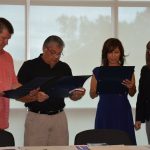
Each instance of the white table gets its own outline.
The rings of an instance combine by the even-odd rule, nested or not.
[[[87,146],[86,148],[82,146],[81,146],[78,148],[75,147],[77,146],[33,146],[31,147],[0,147],[0,150],[87,150]],[[107,146],[89,146],[89,150],[150,150],[150,145],[144,146],[132,146],[116,145],[109,146],[111,145]]]

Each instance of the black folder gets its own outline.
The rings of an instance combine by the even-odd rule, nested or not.
[[[26,95],[29,94],[29,93],[31,90],[39,88],[44,84],[50,80],[51,80],[55,77],[49,78],[38,77],[36,78],[20,87],[15,89],[4,91],[3,90],[4,94],[3,96],[9,98],[17,99]]]
[[[85,82],[91,75],[83,75],[81,76],[66,76],[59,79],[54,83],[52,85],[48,83],[46,84],[49,86],[45,87],[47,86],[42,87],[43,91],[49,95],[51,96],[58,97],[67,97],[69,96],[71,91],[74,90],[79,90],[77,89],[83,87],[83,86]]]
[[[99,71],[99,78],[100,80],[98,81],[97,92],[100,94],[113,94],[118,93],[123,94],[121,93],[126,93],[128,92],[128,88],[123,85],[122,86],[122,81],[126,79],[127,79],[131,80],[132,76],[132,75],[134,71],[135,66],[101,66]]]
[[[18,88],[17,89],[4,91],[4,97],[16,99],[18,99],[28,94],[29,94],[30,91],[34,89],[39,88],[44,92],[50,96],[59,97],[67,97],[69,96],[69,92],[74,89],[78,88],[83,87],[84,82],[92,75],[83,75],[81,76],[66,76],[59,78],[61,77],[50,77],[52,78],[44,77],[40,77],[36,78],[30,82]]]

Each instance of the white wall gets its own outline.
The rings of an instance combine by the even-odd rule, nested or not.
[[[75,134],[83,130],[89,129],[93,128],[94,124],[95,115],[96,109],[94,108],[83,108],[85,109],[80,108],[74,109],[76,108],[68,108],[65,110],[68,118],[68,122],[70,135],[70,145],[73,145],[74,141]],[[24,123],[25,119],[26,111],[26,109],[11,109],[10,112],[10,126],[8,130],[12,132],[15,138],[16,144],[16,146],[22,146],[23,144]],[[145,130],[145,125],[142,125],[142,129],[138,131],[136,131],[136,137],[138,145],[143,145],[147,144],[147,140]]]

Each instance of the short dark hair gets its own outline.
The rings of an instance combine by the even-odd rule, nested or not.
[[[13,34],[14,32],[13,26],[12,25],[8,20],[4,18],[0,18],[0,33],[1,33],[3,29],[7,29],[10,34]]]
[[[114,51],[117,47],[119,49],[121,54],[120,58],[119,62],[120,60],[120,65],[123,66],[125,58],[123,45],[122,44],[120,40],[116,38],[111,38],[107,39],[104,43],[102,50],[102,65],[104,66],[108,66],[108,62],[107,55],[108,53]]]
[[[150,50],[150,41],[149,41],[146,46],[146,49],[149,50]]]
[[[146,46],[146,66],[147,64],[150,68],[150,41],[149,41]]]
[[[60,48],[61,46],[63,49],[65,45],[63,40],[58,36],[54,35],[49,36],[44,42],[43,45],[43,49],[47,47],[48,47],[49,43],[52,42],[56,42]]]

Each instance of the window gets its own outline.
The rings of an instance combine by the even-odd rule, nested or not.
[[[138,85],[140,74],[141,67],[146,63],[145,60],[146,45],[147,43],[150,39],[149,37],[150,33],[149,28],[150,24],[150,20],[148,19],[150,16],[150,8],[148,7],[120,7],[119,10],[119,35],[118,35],[121,40],[123,42],[127,57],[126,58],[126,65],[132,65],[136,66],[135,68],[135,72],[137,89],[138,89]],[[136,100],[135,96],[133,97],[135,100],[133,101],[131,101],[132,106],[135,107]]]
[[[118,37],[122,42],[124,46],[126,55],[126,65],[135,65],[135,72],[137,87],[141,68],[145,63],[145,48],[146,44],[149,40],[150,31],[149,30],[150,22],[148,18],[150,18],[150,0],[137,0],[139,1],[131,0],[95,0],[97,1],[89,0],[70,0],[66,1],[62,0],[53,1],[49,0],[11,0],[1,0],[0,5],[0,13],[1,17],[5,17],[12,22],[15,32],[7,47],[5,49],[11,53],[14,59],[16,74],[24,61],[28,59],[32,59],[39,56],[42,51],[42,45],[45,39],[50,35],[59,35],[64,41],[66,45],[63,52],[64,56],[61,57],[61,60],[67,62],[71,66],[74,75],[88,74],[92,74],[93,68],[101,64],[101,50],[105,40],[110,37]],[[96,107],[97,101],[93,102],[90,98],[88,93],[90,81],[88,80],[84,86],[87,90],[86,95],[82,100],[77,103],[72,103],[71,101],[67,101],[67,107]],[[19,102],[13,101],[10,107],[20,107]],[[134,99],[131,104],[134,108],[136,103],[136,96],[129,99]]]

